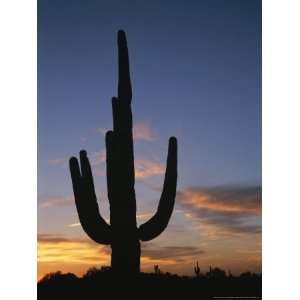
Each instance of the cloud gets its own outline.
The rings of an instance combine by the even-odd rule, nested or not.
[[[202,243],[201,248],[193,244],[178,245],[178,241],[169,241],[168,244],[159,245],[154,242],[141,243],[142,250],[141,253],[141,271],[153,272],[153,265],[158,264],[162,270],[172,272],[184,274],[193,274],[193,264],[197,260],[200,266],[206,266],[214,264],[224,268],[239,271],[243,271],[246,269],[259,271],[261,267],[261,252],[257,247],[261,246],[254,243],[246,244],[241,248],[239,244],[232,245],[229,258],[225,253],[222,255],[224,244],[221,249],[217,249],[214,243],[211,247]],[[89,267],[93,266],[97,267],[110,265],[110,260],[111,250],[109,246],[100,245],[88,239],[72,238],[62,235],[45,233],[38,235],[38,278],[42,278],[47,273],[59,270],[66,272],[72,272],[80,276],[84,274]],[[205,250],[201,249],[205,246]]]
[[[165,165],[161,163],[155,161],[143,159],[138,159],[140,160],[135,160],[135,176],[137,179],[141,179],[153,176],[161,175],[164,174],[165,170]]]
[[[136,159],[135,162],[135,176],[137,179],[141,179],[149,177],[156,176],[164,174],[165,170],[165,165],[156,161],[145,159]],[[99,166],[106,161],[106,153],[103,149],[103,151],[97,152],[92,153],[88,155],[92,166],[96,167]],[[98,175],[105,176],[106,174],[104,170],[94,169],[92,174]]]
[[[73,223],[66,226],[73,228],[71,227],[78,227],[82,225],[79,223]]]
[[[61,262],[90,264],[99,265],[99,263],[109,263],[110,257],[110,247],[96,244],[90,240],[80,239],[70,239],[61,235],[49,234],[38,234],[38,262],[56,263]],[[149,263],[152,261],[159,262],[163,264],[164,262],[169,263],[171,262],[176,263],[183,261],[188,258],[204,254],[204,251],[194,246],[174,246],[170,245],[166,246],[159,246],[154,243],[142,243],[142,261]]]
[[[135,162],[135,174],[138,179],[164,174],[165,170],[165,165],[156,161],[152,160],[144,159],[136,159]],[[88,153],[90,164],[94,167],[93,174],[97,176],[97,175],[104,176],[105,172],[102,165],[106,162],[106,150],[99,151]],[[55,159],[50,161],[48,160],[49,164],[61,166],[65,166],[67,161],[66,159]],[[101,169],[98,168],[101,167]]]
[[[100,133],[104,136],[105,136],[106,132],[110,130],[106,128],[97,128],[96,131]]]
[[[59,234],[50,234],[46,233],[44,234],[38,234],[38,242],[48,242],[57,243],[62,242],[68,240],[61,235]]]
[[[109,252],[106,246],[99,245],[92,242],[92,241],[80,239],[69,239],[65,237],[59,235],[45,234],[39,234],[38,237],[38,263],[64,263],[68,262],[70,264],[75,263],[88,264],[95,265],[101,263],[109,263]]]
[[[97,166],[106,161],[106,151],[104,150],[100,150],[102,151],[97,151],[88,153],[89,161],[90,159],[90,164],[93,166]],[[49,160],[48,159],[48,164],[52,165],[53,166],[59,166],[64,167],[68,166],[69,159],[71,156],[69,157],[61,158],[57,158]],[[79,160],[79,152],[77,156]]]
[[[240,187],[235,188],[225,187],[219,187],[215,188],[206,189],[196,188],[189,188],[185,190],[178,193],[179,198],[183,204],[201,209],[201,208],[216,211],[240,214],[246,213],[247,214],[252,214],[259,215],[261,210],[261,192],[259,188],[253,187],[246,188]]]
[[[186,259],[186,258],[201,255],[205,253],[206,252],[202,250],[197,247],[191,246],[157,246],[156,244],[152,243],[144,243],[146,244],[142,244],[142,253],[143,257],[144,257],[151,260],[164,260],[162,259],[172,260],[176,262],[180,262]]]
[[[60,197],[49,197],[45,199],[39,201],[39,207],[43,208],[47,208],[56,206],[60,206],[60,207],[72,205],[74,204],[74,197],[72,196],[64,196]]]
[[[70,239],[61,235],[49,234],[38,234],[38,255],[39,277],[40,278],[48,272],[58,271],[57,269],[73,270],[79,274],[83,274],[85,270],[91,266],[110,265],[110,257],[111,251],[109,246],[99,245],[89,240],[81,239]],[[153,243],[142,243],[142,256],[141,258],[142,270],[152,270],[154,264],[167,267],[177,266],[178,263],[185,263],[191,260],[194,260],[193,257],[205,254],[202,250],[192,246],[158,246]]]
[[[50,165],[57,166],[61,166],[66,164],[66,159],[62,158],[55,158],[57,159],[52,159],[48,160],[48,162]]]
[[[153,213],[149,213],[146,212],[142,213],[137,214],[137,215],[136,217],[138,221],[145,221],[149,219],[153,216]]]
[[[153,216],[153,212],[144,212],[142,213],[138,213],[136,216],[137,221],[142,222],[144,222],[148,220]],[[82,225],[78,222],[74,223],[72,223],[65,226],[72,228],[76,227],[80,227]],[[110,224],[110,219],[108,218],[104,218],[107,223]]]
[[[93,152],[89,154],[88,152],[88,156],[89,158],[91,166],[97,166],[105,162],[106,160],[106,151],[104,150],[100,150],[102,151]]]
[[[137,141],[141,140],[150,142],[155,140],[157,139],[157,135],[151,128],[148,123],[140,121],[141,122],[135,122],[133,125],[133,130],[132,128],[133,134],[133,138],[136,142]],[[97,128],[96,130],[104,136],[109,129],[103,128]]]
[[[133,124],[133,139],[136,140],[153,141],[157,139],[157,136],[147,123],[143,122],[138,122]]]
[[[196,187],[188,188],[177,193],[178,202],[185,211],[186,216],[194,220],[207,229],[210,234],[217,235],[239,233],[260,233],[261,229],[260,223],[261,215],[261,187],[229,187],[202,188]]]

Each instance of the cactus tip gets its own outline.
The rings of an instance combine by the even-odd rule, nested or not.
[[[77,162],[77,158],[75,157],[71,157],[69,161],[70,165],[71,165]]]
[[[173,137],[169,137],[171,138],[169,139],[171,143],[177,143],[177,138],[175,136],[171,136]]]
[[[87,156],[87,154],[86,150],[81,150],[80,152],[80,156],[85,156],[83,157]]]
[[[118,42],[121,43],[121,42],[123,43],[125,42],[126,44],[126,35],[124,30],[119,30],[118,33]]]

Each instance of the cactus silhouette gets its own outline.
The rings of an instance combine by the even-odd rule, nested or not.
[[[141,252],[140,241],[149,241],[161,234],[167,226],[173,210],[176,195],[177,175],[177,141],[174,136],[169,139],[167,162],[164,183],[157,210],[153,217],[141,226],[137,227],[136,215],[135,178],[133,144],[131,103],[132,97],[132,92],[129,68],[129,61],[127,44],[125,32],[121,30],[118,34],[118,60],[119,66],[118,97],[112,97],[113,125],[113,130],[106,133],[106,142],[107,186],[110,211],[110,225],[101,217],[97,203],[93,180],[92,171],[86,151],[80,151],[80,164],[74,156],[70,160],[70,169],[76,206],[81,224],[84,230],[91,239],[100,244],[110,245],[112,250],[111,257],[111,266],[114,273],[137,274],[140,269],[140,258]]]
[[[160,265],[154,265],[154,272],[156,275],[160,275],[161,273],[159,266]]]
[[[195,267],[194,266],[194,271],[197,277],[201,276],[200,275],[200,269],[198,264],[198,260]]]

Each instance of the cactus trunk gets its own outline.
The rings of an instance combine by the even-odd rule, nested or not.
[[[141,252],[139,239],[135,236],[137,235],[133,233],[132,237],[127,237],[129,236],[124,237],[124,233],[121,231],[114,236],[114,240],[111,245],[112,250],[111,259],[111,264],[112,268],[116,273],[121,274],[131,274],[133,275],[139,273],[140,269],[140,258]]]
[[[118,197],[114,198],[110,198],[110,207],[111,211],[110,216],[110,220],[112,231],[111,254],[111,266],[115,273],[121,274],[134,275],[140,271],[140,254],[141,256],[140,244],[136,219],[136,203],[133,191],[130,197],[126,198]]]

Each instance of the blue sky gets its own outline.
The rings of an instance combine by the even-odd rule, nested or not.
[[[250,192],[260,196],[261,176],[261,1],[218,0],[194,1],[77,1],[38,0],[38,206],[39,234],[60,234],[72,238],[86,238],[79,228],[65,226],[78,221],[72,197],[71,182],[67,164],[70,157],[85,148],[92,159],[97,191],[101,197],[100,204],[107,216],[105,165],[103,158],[105,146],[103,132],[112,127],[111,98],[117,94],[117,58],[116,35],[119,28],[126,31],[128,41],[133,92],[133,116],[136,129],[135,150],[136,168],[145,168],[149,174],[141,173],[136,184],[138,207],[141,213],[154,211],[160,194],[167,151],[168,137],[173,135],[178,138],[178,190],[185,195],[199,191],[210,199],[218,198],[220,207],[225,203],[242,201],[243,206]],[[159,242],[166,243],[177,227],[185,227],[188,233],[190,225],[180,211],[192,215],[196,206],[178,201],[170,232]],[[246,211],[251,215],[243,216],[247,224],[260,224],[260,218],[246,204]],[[197,248],[197,229],[188,242],[182,232],[181,244],[190,243]],[[259,242],[261,234],[245,232],[246,237]],[[238,200],[232,201],[225,196],[229,188]],[[240,196],[241,190],[245,191],[244,198]],[[204,213],[196,213],[200,219]]]

